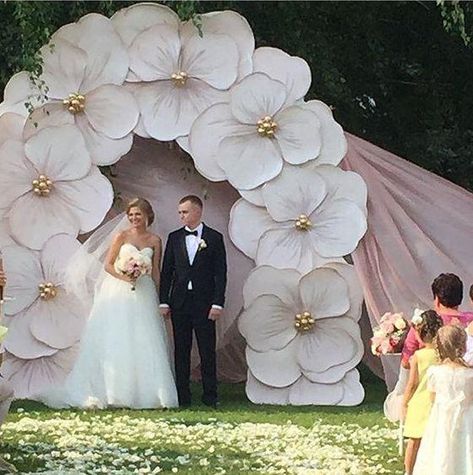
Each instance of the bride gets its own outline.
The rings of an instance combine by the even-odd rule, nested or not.
[[[128,223],[127,228],[114,235],[105,258],[105,275],[95,294],[89,319],[80,344],[79,355],[73,368],[63,384],[40,395],[38,399],[49,406],[57,408],[71,407],[92,408],[118,407],[133,408],[166,408],[179,406],[171,365],[166,328],[159,312],[159,304],[156,289],[159,285],[162,246],[160,237],[147,230],[154,220],[154,213],[149,201],[138,197],[128,204],[126,212]],[[133,279],[123,272],[119,264],[130,256],[144,265],[150,272]]]

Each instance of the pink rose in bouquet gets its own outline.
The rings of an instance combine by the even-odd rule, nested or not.
[[[125,261],[120,263],[119,269],[122,274],[130,278],[132,282],[131,290],[135,291],[136,287],[136,282],[140,276],[151,273],[151,267],[148,260],[144,259],[142,256],[138,255],[137,256],[129,257]]]
[[[374,332],[371,341],[371,349],[373,354],[377,356],[393,353],[397,353],[401,352],[409,327],[408,323],[402,313],[386,313],[381,318],[378,326],[374,328]]]

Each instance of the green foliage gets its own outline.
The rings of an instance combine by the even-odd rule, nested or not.
[[[311,67],[314,82],[307,98],[319,98],[334,108],[334,115],[346,130],[404,157],[473,191],[473,134],[471,123],[473,76],[470,26],[473,15],[473,4],[466,2],[441,2],[438,6],[432,2],[287,2],[257,1],[203,2],[191,1],[164,2],[177,11],[182,19],[191,19],[199,28],[199,14],[216,10],[233,9],[247,18],[255,34],[257,46],[271,45],[306,59]],[[0,2],[0,17],[3,21],[0,33],[0,87],[4,87],[9,78],[19,70],[39,71],[35,51],[62,25],[77,20],[86,13],[99,12],[109,16],[132,2],[112,1],[91,2],[72,1],[68,2]]]

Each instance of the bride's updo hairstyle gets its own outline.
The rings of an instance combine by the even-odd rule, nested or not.
[[[145,216],[147,222],[147,226],[150,226],[154,222],[155,216],[153,209],[149,201],[143,198],[138,197],[131,200],[128,204],[126,210],[127,216],[129,213],[131,208],[136,207],[140,209]]]

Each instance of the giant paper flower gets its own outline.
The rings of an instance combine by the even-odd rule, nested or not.
[[[24,245],[33,249],[40,249],[50,236],[60,233],[67,233],[75,236],[80,232],[86,232],[92,230],[101,222],[112,203],[113,191],[109,182],[91,162],[82,134],[71,124],[59,127],[51,127],[40,131],[24,144],[20,141],[8,140],[0,148],[0,161],[2,165],[2,172],[0,176],[0,211],[7,212],[11,233],[15,240]]]
[[[256,404],[293,405],[327,405],[350,406],[358,405],[363,401],[365,393],[363,387],[360,382],[360,376],[356,369],[349,370],[340,382],[329,384],[314,383],[302,375],[295,383],[287,387],[280,388],[266,385],[253,376],[250,370],[248,374],[246,386],[246,393],[250,401]]]
[[[197,28],[190,22],[180,25],[174,24],[168,16],[162,17],[156,13],[158,23],[145,29],[135,36],[129,48],[131,61],[130,68],[135,78],[146,83],[138,85],[135,95],[139,104],[145,131],[151,136],[160,140],[171,140],[188,134],[195,118],[204,110],[211,105],[225,100],[226,92],[237,79],[242,67],[248,68],[244,60],[253,52],[253,37],[251,30],[238,14],[227,12],[223,12],[212,16],[203,17],[203,37],[199,36]],[[129,25],[124,34],[129,42],[136,32],[136,28],[130,32]],[[133,17],[138,20],[141,15],[137,7]],[[146,26],[150,23],[139,23]]]
[[[318,156],[321,147],[320,122],[316,114],[298,105],[287,105],[289,90],[287,86],[263,73],[253,73],[245,78],[230,90],[230,103],[216,104],[205,111],[197,120],[192,129],[190,137],[190,145],[197,168],[209,179],[215,179],[215,175],[206,173],[206,161],[215,159],[230,183],[238,189],[252,189],[277,176],[281,171],[284,161],[298,166]]]
[[[249,368],[254,376],[265,385],[280,388],[287,387],[295,383],[303,376],[312,383],[325,384],[333,384],[342,380],[347,372],[357,365],[363,354],[363,346],[360,336],[360,331],[356,321],[359,317],[362,297],[359,293],[349,292],[349,285],[343,275],[353,273],[353,268],[347,264],[334,264],[330,267],[317,269],[304,276],[294,270],[287,269],[281,270],[266,266],[257,267],[249,276],[244,289],[245,309],[239,320],[239,330],[248,343],[246,354]]]
[[[67,349],[79,340],[86,320],[86,311],[81,302],[64,290],[65,270],[70,258],[80,245],[76,239],[64,234],[60,234],[51,238],[44,246],[41,252],[34,251],[18,246],[6,246],[3,251],[8,280],[6,292],[15,299],[7,302],[6,309],[7,315],[11,316],[9,330],[4,345],[8,352],[21,359],[32,359],[55,354],[58,349]]]
[[[126,50],[108,18],[95,14],[90,14],[82,18],[78,23],[64,26],[54,34],[49,45],[42,48],[43,70],[40,80],[44,81],[46,90],[46,103],[34,111],[26,124],[25,133],[26,138],[51,125],[75,124],[82,133],[94,163],[101,165],[110,165],[131,149],[133,137],[132,131],[137,122],[139,113],[137,105],[133,95],[122,87],[128,70],[128,56]],[[30,96],[24,75],[13,76],[7,87],[9,94],[8,99],[18,102],[18,97],[27,94],[22,102],[28,101]]]
[[[295,268],[303,272],[307,272],[327,262],[339,259],[353,251],[366,230],[365,204],[366,200],[366,187],[362,179],[354,172],[345,172],[331,165],[317,166],[311,163],[301,167],[286,166],[279,176],[262,187],[261,196],[265,208],[257,206],[243,199],[236,202],[232,209],[229,226],[231,240],[245,253],[256,260],[257,265],[266,264],[281,268]]]

